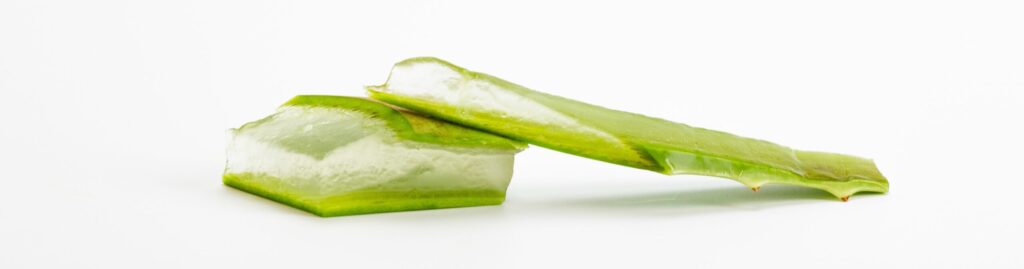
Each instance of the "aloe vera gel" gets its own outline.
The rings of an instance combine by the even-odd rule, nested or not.
[[[501,137],[422,116],[366,99],[334,96],[298,96],[279,108],[274,114],[231,130],[227,154],[228,160],[223,180],[226,185],[296,207],[321,216],[331,216],[398,211],[502,204],[512,173],[514,155],[525,148],[524,144]]]
[[[409,59],[395,64],[385,84],[367,87],[371,99],[335,96],[298,96],[284,104],[272,115],[231,130],[223,182],[227,185],[323,216],[328,216],[502,204],[512,175],[514,155],[526,148],[526,143],[596,160],[670,175],[693,174],[732,179],[756,191],[766,184],[787,184],[824,190],[845,201],[858,192],[886,193],[890,185],[872,160],[844,154],[798,150],[770,142],[598,106],[529,89],[487,74],[472,71],[436,58],[425,57]]]

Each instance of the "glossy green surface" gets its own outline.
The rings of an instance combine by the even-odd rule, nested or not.
[[[723,132],[694,127],[657,118],[610,109],[536,91],[486,74],[470,71],[439,59],[426,57],[410,59],[397,63],[385,85],[368,87],[371,97],[405,108],[560,151],[607,162],[669,174],[699,174],[734,179],[756,190],[765,183],[789,184],[823,189],[844,200],[856,192],[888,192],[888,181],[877,169],[873,161],[848,155],[794,150],[771,142],[743,137]],[[463,93],[472,96],[496,96],[513,97],[520,103],[529,103],[529,107],[541,107],[557,113],[543,116],[551,118],[569,118],[574,125],[561,124],[528,116],[519,111],[511,111],[504,105],[478,106],[464,105],[477,101],[458,97]],[[394,81],[402,81],[401,90],[390,85]],[[486,95],[470,95],[474,92],[486,91]],[[437,92],[445,92],[444,96],[438,96]],[[430,88],[436,93],[422,90]]]
[[[312,197],[299,193],[289,192],[282,188],[254,182],[280,181],[281,179],[268,176],[248,173],[223,174],[223,183],[228,186],[278,202],[323,217],[420,210],[478,206],[499,205],[505,200],[505,192],[483,189],[478,190],[454,188],[450,190],[426,190],[412,191],[382,190],[372,189],[325,197]]]

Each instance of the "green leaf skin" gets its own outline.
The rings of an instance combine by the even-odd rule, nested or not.
[[[888,181],[878,170],[873,161],[853,156],[830,153],[794,150],[771,142],[738,136],[723,132],[694,127],[657,118],[610,109],[540,92],[485,74],[468,70],[436,58],[425,57],[409,59],[395,64],[385,85],[367,87],[371,97],[401,107],[559,151],[607,162],[668,174],[691,174],[721,177],[735,180],[755,190],[768,183],[787,184],[822,189],[846,201],[850,195],[860,192],[888,192]]]
[[[514,154],[526,148],[526,144],[488,133],[452,124],[392,107],[370,99],[334,96],[297,96],[280,107],[277,113],[231,131],[227,163],[222,182],[231,187],[276,201],[323,217],[359,214],[502,204],[511,177]]]
[[[322,217],[326,217],[391,212],[449,208],[495,205],[501,205],[505,199],[505,192],[488,189],[474,190],[468,189],[412,191],[388,190],[368,190],[333,196],[326,199],[310,199],[301,194],[289,192],[282,188],[276,188],[272,185],[253,183],[267,181],[280,180],[279,178],[248,173],[230,173],[223,176],[223,181],[225,185],[312,213]]]

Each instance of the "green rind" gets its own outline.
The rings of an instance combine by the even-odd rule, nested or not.
[[[281,106],[299,106],[325,108],[334,108],[362,112],[382,120],[401,138],[413,141],[448,146],[479,148],[487,148],[499,150],[522,151],[528,146],[524,143],[508,139],[500,136],[477,130],[450,124],[408,111],[403,111],[376,101],[363,98],[340,96],[312,95],[301,95],[293,98]]]
[[[354,192],[346,194],[315,199],[304,198],[302,194],[289,193],[281,188],[275,188],[251,182],[281,181],[276,178],[248,173],[225,173],[223,177],[223,183],[228,186],[290,206],[322,217],[328,217],[390,212],[495,205],[500,205],[505,199],[505,193],[494,190],[441,190],[387,191],[371,190]]]
[[[756,190],[763,184],[772,183],[796,185],[822,189],[844,199],[857,192],[888,192],[888,182],[872,161],[848,155],[793,150],[770,142],[737,136],[727,133],[699,128],[647,116],[604,108],[557,96],[534,91],[519,85],[486,74],[470,71],[437,58],[423,57],[402,61],[395,66],[419,63],[430,63],[444,65],[456,71],[468,80],[481,80],[538,103],[565,115],[571,115],[581,123],[614,136],[631,148],[626,151],[615,149],[613,145],[584,141],[577,137],[560,136],[556,128],[473,109],[385,92],[388,84],[367,87],[372,98],[422,113],[563,152],[617,164],[669,174],[695,174],[722,177],[736,180]]]

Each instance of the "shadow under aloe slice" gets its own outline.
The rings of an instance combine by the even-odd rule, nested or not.
[[[368,99],[334,96],[298,96],[282,106],[275,114],[233,130],[228,148],[228,159],[223,178],[226,185],[322,216],[334,216],[399,211],[502,204],[511,177],[514,154],[527,147],[523,143],[404,111]]]
[[[733,179],[755,190],[768,183],[796,185],[825,190],[844,201],[857,192],[888,192],[888,182],[871,160],[848,155],[796,150],[770,142],[697,127],[632,113],[610,109],[540,92],[485,74],[468,70],[436,58],[425,57],[405,60],[394,65],[385,85],[367,87],[371,97],[397,106],[544,147],[597,160],[668,174],[698,174]]]

